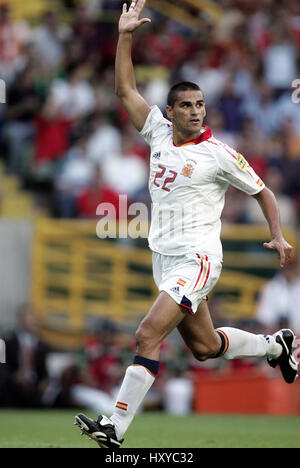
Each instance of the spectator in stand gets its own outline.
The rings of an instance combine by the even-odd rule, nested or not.
[[[103,178],[104,182],[110,186],[120,194],[128,195],[129,201],[136,201],[144,197],[144,192],[147,188],[148,170],[145,162],[138,156],[132,152],[132,144],[131,140],[124,135],[122,143],[122,152],[111,154],[107,154],[105,159],[102,164]]]
[[[123,365],[122,362],[122,354],[124,350],[121,344],[119,331],[115,323],[110,320],[102,320],[97,327],[94,336],[88,339],[85,350],[87,361],[86,367],[79,372],[80,377],[79,382],[72,386],[70,391],[73,401],[82,407],[88,408],[97,411],[101,410],[108,414],[113,409],[116,395],[122,374]]]
[[[268,162],[268,167],[273,167],[279,169],[284,175],[285,159],[285,147],[283,138],[281,134],[277,134],[269,138],[266,138],[264,143],[265,153],[265,157],[267,164]],[[286,191],[286,183],[285,185],[285,193]]]
[[[227,80],[224,86],[222,93],[220,97],[218,106],[224,118],[224,126],[226,131],[235,134],[240,131],[241,127],[242,116],[241,111],[241,99],[235,94],[233,80],[233,76]]]
[[[264,178],[265,183],[274,193],[279,207],[280,213],[281,222],[283,226],[296,227],[297,221],[297,214],[295,205],[293,201],[290,197],[283,193],[285,183],[283,174],[278,168],[274,167],[270,167],[267,172]],[[253,199],[247,197],[246,204],[247,218],[248,222],[255,224],[264,224],[264,219],[263,217],[253,202]]]
[[[180,344],[181,345],[174,346],[169,356],[170,360],[166,362],[167,377],[162,388],[163,389],[162,393],[163,407],[166,412],[173,415],[182,416],[191,413],[194,394],[193,374],[188,371],[189,366],[190,354],[188,350]]]
[[[141,32],[140,39],[133,42],[133,57],[137,67],[138,86],[143,86],[143,93],[150,102],[158,102],[164,109],[165,89],[173,82],[185,79],[199,83],[206,96],[206,106],[212,106],[207,124],[212,126],[215,135],[243,154],[263,178],[270,165],[278,167],[284,175],[285,181],[284,193],[296,201],[300,215],[300,162],[299,157],[300,107],[291,101],[291,82],[300,75],[297,51],[300,44],[300,13],[298,0],[291,0],[285,3],[269,0],[262,2],[219,0],[220,13],[219,21],[213,24],[209,16],[205,17],[201,31],[195,32],[163,17]],[[116,31],[98,15],[98,11],[114,10],[119,12],[123,1],[97,0],[63,2],[72,21],[67,27],[63,21],[66,10],[48,11],[31,29],[26,22],[10,19],[10,2],[4,3],[0,1],[0,76],[7,81],[7,106],[0,106],[0,124],[4,126],[0,136],[8,142],[8,150],[1,153],[8,156],[8,170],[17,174],[21,173],[25,155],[34,148],[33,169],[34,183],[37,175],[47,181],[53,179],[53,170],[69,147],[68,136],[73,127],[81,127],[92,112],[91,134],[87,144],[88,158],[92,164],[100,165],[106,185],[137,200],[146,200],[143,161],[148,168],[149,155],[135,137],[131,140],[135,143],[127,146],[128,157],[122,154],[122,137],[133,138],[127,127],[128,117],[114,94],[114,61],[116,45]],[[245,220],[245,213],[237,205],[237,199],[233,197],[233,205],[223,215],[228,220]],[[47,103],[40,112],[41,98]],[[27,70],[33,78],[28,86]]]
[[[46,345],[40,341],[37,335],[37,318],[30,304],[22,307],[19,313],[19,329],[5,339],[6,347],[6,364],[0,367],[0,406],[35,407],[39,407],[43,406],[43,397],[48,386],[48,376],[46,364],[46,358],[49,351]]]
[[[235,224],[244,223],[246,219],[245,202],[245,195],[233,187],[229,187],[226,194],[226,202],[222,214],[222,223],[224,224],[228,223],[231,224]]]
[[[263,59],[264,75],[265,80],[276,92],[278,96],[285,90],[290,88],[292,82],[297,76],[298,69],[297,68],[297,52],[295,47],[290,29],[283,25],[277,23],[272,29],[272,35],[273,41],[267,50]]]
[[[145,98],[150,105],[156,105],[162,109],[166,108],[166,95],[168,94],[169,84],[168,80],[158,77],[152,79],[145,85],[144,94]]]
[[[210,66],[209,61],[209,56],[207,51],[200,50],[193,61],[185,63],[181,69],[181,77],[183,81],[188,81],[193,82],[199,85],[203,91],[205,96],[205,101],[208,106],[216,104],[220,96],[228,78],[228,70],[224,65],[217,68]]]
[[[267,135],[271,135],[278,130],[279,122],[279,117],[276,111],[276,102],[274,99],[274,90],[268,83],[263,81],[264,82],[257,82],[256,87],[251,95],[249,94],[242,104],[242,111],[245,116],[251,118],[256,124],[260,131]]]
[[[45,170],[45,167],[50,165],[60,159],[67,150],[69,146],[70,135],[72,122],[63,116],[54,101],[49,98],[48,99],[41,110],[34,118],[35,130],[35,145],[33,164],[33,170],[41,172]],[[54,177],[52,171],[50,174],[51,178]]]
[[[28,24],[24,21],[17,22],[12,20],[10,16],[10,8],[7,2],[1,3],[0,6],[0,77],[5,80],[8,85],[14,80],[16,73],[21,71],[26,65],[26,54],[24,49],[25,45],[29,42],[31,34]]]
[[[95,98],[93,86],[90,84],[89,79],[91,72],[89,63],[73,64],[68,69],[66,79],[56,79],[53,83],[50,92],[50,96],[54,103],[60,110],[66,119],[74,120],[84,118],[94,110],[95,102]]]
[[[149,148],[145,143],[145,141],[141,138],[139,134],[138,135],[132,125],[128,125],[123,127],[123,136],[128,144],[127,150],[128,154],[132,154],[142,159],[144,163],[146,163],[147,168],[148,168],[150,156],[150,152]]]
[[[225,127],[224,117],[220,110],[216,107],[211,107],[208,115],[207,115],[205,123],[211,128],[214,137],[219,140],[225,143],[231,147],[236,149],[237,143],[237,139],[235,135],[231,132],[226,130]]]
[[[101,113],[104,119],[109,121],[116,118],[120,104],[114,90],[114,83],[115,79],[114,70],[112,67],[107,67],[101,74],[101,81],[97,81],[94,83],[95,103],[95,114]]]
[[[102,164],[106,156],[110,154],[120,153],[121,149],[122,140],[120,131],[114,126],[113,126],[102,112],[96,112],[90,116],[89,126],[90,134],[87,146],[88,157],[93,164],[100,165]]]
[[[107,8],[108,9],[112,10],[116,10],[119,12],[122,8],[123,1],[121,0],[112,0],[114,1],[108,0],[100,0],[103,6],[103,9]]]
[[[42,101],[35,82],[35,76],[32,68],[27,67],[17,77],[12,86],[8,89],[7,98],[8,105],[5,114],[6,122],[3,129],[2,137],[6,143],[8,148],[8,172],[14,174],[21,175],[23,167],[26,148],[26,144],[33,139],[35,132],[33,121],[34,117],[41,107]]]
[[[289,161],[300,161],[300,132],[295,131],[295,123],[291,118],[287,118],[283,126],[282,131],[282,135],[284,139],[285,145],[286,156]]]
[[[299,266],[295,260],[283,269],[271,280],[263,288],[257,305],[256,316],[257,320],[264,326],[268,333],[272,330],[276,330],[279,328],[293,328],[297,336],[300,337],[300,283]]]
[[[86,4],[80,3],[76,8],[73,14],[73,18],[72,33],[73,37],[77,37],[75,43],[80,44],[82,55],[80,60],[92,59],[93,61],[96,54],[100,60],[101,59],[107,38],[103,31],[101,26],[96,22],[97,12],[92,13]]]
[[[176,69],[188,50],[188,44],[186,38],[182,35],[178,34],[172,27],[172,22],[165,18],[157,23],[153,23],[149,29],[149,31],[144,38],[142,45],[143,49],[142,54],[147,55],[147,59],[151,66],[158,64],[168,69]]]
[[[59,21],[57,13],[53,10],[49,10],[44,14],[41,25],[36,27],[33,32],[33,42],[38,55],[48,69],[53,70],[60,65],[64,58],[64,44],[70,35],[70,31],[68,27],[62,25]]]
[[[299,149],[298,144],[300,135],[295,128],[295,121],[290,118],[286,118],[284,125],[282,126],[281,133],[282,142],[284,150],[284,157],[281,162],[281,168],[283,172],[285,181],[284,190],[287,195],[291,198],[291,203],[295,201],[298,208],[298,222],[300,219],[300,204],[299,206],[300,198],[300,166]],[[292,104],[297,108],[299,105]]]
[[[215,33],[218,40],[222,43],[229,43],[232,37],[234,29],[243,22],[244,16],[236,4],[236,2],[232,0],[220,0],[220,5],[223,9],[223,13],[217,25]]]
[[[227,54],[226,66],[231,77],[232,77],[232,81],[234,93],[241,101],[241,105],[245,101],[249,100],[255,92],[255,85],[256,81],[257,69],[259,67],[258,60],[256,56],[252,57],[249,53],[242,56],[235,51],[229,51]]]
[[[104,184],[102,179],[101,170],[99,166],[95,166],[93,174],[92,179],[88,187],[84,189],[78,194],[77,199],[77,212],[79,217],[84,218],[95,218],[97,215],[97,207],[102,203],[109,203],[114,207],[117,221],[119,218],[119,195],[113,188],[108,186]]]
[[[286,92],[282,94],[276,102],[275,109],[276,114],[277,112],[279,122],[278,123],[278,130],[280,131],[285,124],[287,120],[291,121],[294,131],[300,136],[300,105],[292,102],[291,95],[292,88],[290,87]],[[297,76],[300,76],[300,69],[299,72]]]
[[[55,212],[58,217],[65,218],[72,218],[77,216],[77,209],[76,200],[81,191],[87,188],[91,182],[94,170],[94,166],[88,158],[87,153],[88,135],[84,133],[77,137],[77,140],[64,156],[64,160],[54,179],[54,196]]]
[[[270,10],[271,8],[269,0],[267,0],[263,2],[262,1],[260,6],[257,6],[253,12],[248,19],[248,24],[249,38],[251,43],[260,56],[264,55],[272,40],[270,32]]]
[[[238,144],[237,148],[240,153],[244,155],[249,163],[253,168],[256,173],[262,178],[264,178],[268,168],[268,161],[266,157],[266,146],[265,141],[262,135],[259,131],[255,124],[255,122],[250,119],[244,119],[243,123],[243,127],[242,131],[238,140]]]

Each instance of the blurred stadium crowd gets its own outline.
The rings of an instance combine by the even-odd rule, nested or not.
[[[8,3],[0,3],[0,75],[7,83],[7,105],[1,107],[1,157],[5,158],[7,172],[21,178],[24,188],[34,192],[37,200],[51,216],[68,218],[81,217],[95,217],[97,205],[103,201],[112,202],[118,209],[118,193],[127,194],[129,201],[143,201],[150,205],[147,184],[149,150],[131,124],[114,93],[114,62],[117,38],[117,24],[104,20],[106,8],[115,9],[117,19],[122,1],[61,1],[61,8],[49,11],[33,22],[14,20]],[[203,29],[195,32],[150,10],[144,13],[153,19],[152,23],[141,29],[135,36],[133,55],[139,89],[150,104],[157,104],[164,110],[169,85],[181,80],[195,81],[205,91],[208,114],[205,123],[211,127],[215,136],[241,152],[276,195],[281,209],[282,224],[296,226],[300,218],[300,105],[292,101],[292,82],[300,76],[299,64],[300,36],[300,6],[298,0],[286,2],[274,0],[254,1],[222,0],[216,3],[224,9],[218,24],[213,24],[203,15]],[[254,200],[230,189],[223,217],[224,222],[263,222],[262,217]]]
[[[94,327],[93,333],[88,334],[80,348],[69,352],[55,349],[40,339],[38,331],[39,327],[39,319],[30,303],[26,304],[18,309],[18,326],[5,336],[6,350],[6,364],[0,366],[0,407],[75,408],[83,408],[110,415],[113,411],[115,400],[127,366],[131,364],[135,349],[135,342],[132,332],[109,318],[105,317],[98,320]],[[265,358],[255,359],[239,359],[231,361],[218,359],[199,362],[184,344],[178,334],[174,333],[161,346],[159,374],[144,403],[142,410],[164,410],[171,414],[183,415],[193,411],[196,381],[215,376],[236,376],[245,377],[257,373],[268,378],[278,377],[280,373],[279,369],[272,369],[268,366]],[[295,304],[299,303],[300,279],[293,266],[267,284],[259,301],[256,320],[230,320],[226,315],[223,296],[213,296],[210,300],[210,311],[215,326],[232,326],[239,327],[254,333],[273,333],[280,327],[292,327],[300,336],[300,324],[298,315],[299,305],[295,308]],[[296,355],[299,360],[299,339]]]
[[[83,346],[75,352],[61,352],[52,348],[40,339],[38,333],[38,319],[33,308],[26,304],[19,309],[18,314],[19,323],[16,329],[5,337],[6,347],[6,364],[0,367],[0,407],[51,408],[84,408],[109,415],[113,412],[116,397],[126,368],[131,364],[135,349],[134,337],[117,323],[107,318],[99,319],[94,329],[94,333],[86,337]],[[215,375],[234,375],[247,376],[252,371],[259,370],[260,374],[271,377],[279,376],[279,370],[270,369],[264,358],[258,359],[241,359],[230,361],[220,359],[198,362],[179,337],[174,334],[162,343],[160,357],[160,368],[158,376],[143,405],[143,410],[164,410],[172,414],[181,415],[192,412],[196,380]],[[232,324],[224,317],[223,298],[214,298],[210,303],[211,313],[216,325]],[[254,333],[262,331],[262,324],[253,321],[241,325]]]
[[[126,368],[132,362],[135,346],[133,336],[125,331],[116,323],[108,319],[99,319],[93,334],[87,337],[81,351],[69,353],[56,352],[39,339],[37,332],[38,322],[32,306],[26,305],[19,309],[19,324],[14,332],[6,336],[6,365],[0,367],[0,407],[82,407],[108,414],[113,412],[116,394]],[[166,340],[162,348],[160,372],[159,377],[145,403],[145,408],[160,409],[168,407],[178,414],[190,411],[193,397],[193,379],[196,375],[197,371],[193,357],[182,345],[178,346],[171,340]],[[176,401],[163,397],[173,379],[176,387],[177,396]],[[183,401],[178,403],[178,390],[182,395]]]

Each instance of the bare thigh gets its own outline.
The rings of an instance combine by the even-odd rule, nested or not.
[[[138,328],[135,336],[137,348],[136,350],[137,354],[146,358],[154,360],[159,360],[159,352],[161,343],[180,323],[186,317],[186,313],[166,292],[162,291],[141,323]]]
[[[202,360],[215,356],[219,352],[221,345],[221,340],[214,328],[211,318],[208,306],[206,301],[202,301],[199,306],[195,315],[188,315],[178,324],[177,328],[187,346],[189,347],[197,359]]]

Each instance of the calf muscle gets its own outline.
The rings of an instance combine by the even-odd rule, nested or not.
[[[214,329],[214,328],[206,301],[202,301],[199,306],[195,315],[187,315],[178,326],[178,330],[186,344],[198,360],[202,361],[215,356],[219,352],[221,345],[221,339]]]

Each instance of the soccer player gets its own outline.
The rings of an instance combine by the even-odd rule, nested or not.
[[[203,125],[206,112],[203,91],[193,83],[179,83],[170,90],[166,109],[169,120],[165,119],[157,106],[150,108],[137,90],[131,55],[132,33],[150,19],[139,19],[146,0],[133,0],[129,8],[124,4],[119,23],[119,39],[116,57],[116,91],[134,125],[151,147],[149,188],[152,200],[152,218],[148,244],[153,252],[153,270],[154,278],[160,292],[156,300],[136,331],[136,355],[132,365],[128,367],[117,398],[114,412],[110,418],[101,415],[95,421],[79,413],[75,419],[83,433],[95,440],[103,448],[118,448],[141,403],[154,381],[159,369],[159,355],[161,343],[176,327],[187,345],[199,361],[222,356],[226,359],[265,356],[272,367],[279,365],[282,375],[286,382],[291,383],[297,378],[298,365],[291,353],[295,334],[289,329],[280,330],[273,335],[256,335],[234,328],[226,327],[215,330],[210,317],[206,296],[215,285],[220,275],[222,263],[222,249],[220,240],[221,216],[225,194],[229,184],[256,198],[261,207],[270,228],[271,240],[263,245],[268,249],[278,250],[281,268],[291,259],[292,249],[282,235],[277,204],[273,194],[255,173],[243,156],[214,138],[209,128]]]

